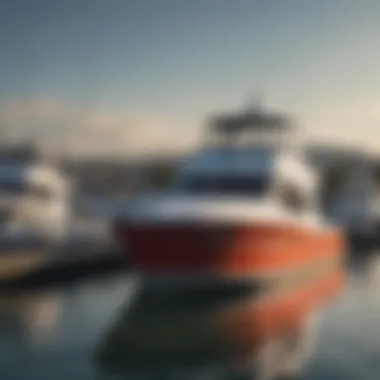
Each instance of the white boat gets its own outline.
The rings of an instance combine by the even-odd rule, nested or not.
[[[36,160],[7,158],[0,157],[0,248],[5,249],[17,246],[29,248],[36,244],[55,244],[63,239],[66,235],[70,221],[71,211],[70,203],[71,195],[71,183],[55,165]]]

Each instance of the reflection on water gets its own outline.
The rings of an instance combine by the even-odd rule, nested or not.
[[[0,378],[5,380],[12,379],[113,379],[112,373],[101,370],[94,358],[94,353],[119,323],[124,311],[128,311],[128,323],[142,312],[142,304],[150,304],[150,315],[138,319],[142,330],[145,322],[149,322],[146,332],[152,339],[154,334],[159,334],[154,326],[175,330],[178,339],[170,341],[173,346],[179,348],[181,327],[194,335],[193,346],[199,348],[200,330],[191,330],[191,322],[198,328],[200,323],[208,334],[209,342],[214,342],[212,349],[219,348],[219,354],[230,354],[233,350],[247,354],[244,361],[233,361],[235,372],[226,372],[222,366],[214,369],[218,379],[249,378],[253,372],[243,372],[247,368],[239,364],[261,363],[261,373],[270,376],[281,367],[282,373],[297,374],[302,379],[320,380],[325,379],[377,379],[380,373],[380,332],[377,328],[380,315],[379,285],[380,281],[380,254],[375,253],[358,269],[352,268],[347,286],[330,305],[310,306],[304,318],[297,319],[292,329],[285,329],[276,322],[286,317],[289,323],[294,319],[295,314],[284,312],[289,309],[298,309],[294,298],[287,303],[293,308],[282,307],[279,320],[273,310],[280,311],[278,302],[270,313],[263,305],[258,309],[248,305],[242,298],[247,290],[238,289],[240,312],[235,311],[233,298],[230,294],[228,307],[224,307],[221,301],[216,301],[210,292],[202,305],[202,318],[195,320],[187,316],[188,310],[179,311],[175,318],[166,313],[166,325],[157,318],[158,311],[164,314],[160,303],[156,303],[156,311],[151,303],[138,297],[134,301],[131,295],[136,294],[133,287],[137,280],[124,276],[68,288],[61,291],[15,296],[1,297],[0,308]],[[245,316],[249,314],[255,323],[260,322],[260,315],[273,315],[271,326],[266,325],[258,332]],[[212,379],[210,372],[192,372],[206,379]],[[183,374],[173,371],[173,379],[184,378]],[[212,297],[215,302],[206,308],[207,297]],[[255,347],[254,351],[247,350],[253,342]],[[277,334],[262,333],[275,330]],[[219,308],[216,314],[211,311]]]
[[[352,269],[349,283],[346,290],[328,313],[325,319],[319,335],[319,344],[312,361],[305,371],[304,375],[305,379],[319,380],[324,378],[333,379],[361,379],[370,380],[379,378],[380,372],[380,364],[378,358],[380,354],[380,333],[377,327],[380,314],[380,299],[378,294],[379,272],[374,268],[380,266],[380,252],[372,252],[370,256],[364,258],[360,262],[360,257],[355,259],[355,265]],[[359,258],[359,266],[357,261]]]
[[[95,283],[54,293],[45,293],[8,297],[1,297],[0,306],[0,378],[5,380],[10,379],[50,379],[55,378],[94,379],[96,371],[93,367],[92,351],[101,334],[104,327],[111,320],[117,308],[125,299],[132,288],[130,278],[118,278],[101,283]]]
[[[39,343],[49,336],[59,319],[60,305],[58,297],[53,294],[40,294],[27,297],[21,296],[10,298],[4,298],[0,299],[1,305],[1,311],[0,318],[2,318],[2,328],[17,330],[17,335],[24,345],[32,349],[34,345]]]
[[[218,283],[213,282],[187,285],[179,282],[176,286],[160,286],[160,281],[149,281],[143,284],[136,301],[123,310],[101,344],[98,356],[106,371],[119,373],[162,373],[166,376],[174,370],[188,374],[201,374],[208,373],[208,378],[215,379],[227,373],[243,373],[250,378],[273,379],[280,375],[294,375],[298,373],[313,346],[316,315],[321,307],[339,292],[344,278],[340,269],[322,270],[319,276],[300,277],[292,276],[280,285],[260,291],[259,286],[252,286],[252,282],[223,280]]]

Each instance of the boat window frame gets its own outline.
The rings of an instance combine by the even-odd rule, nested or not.
[[[29,184],[23,181],[5,178],[0,178],[0,195],[2,196],[15,195],[20,196],[24,196],[28,194]]]
[[[56,200],[58,195],[57,193],[52,187],[45,183],[32,183],[34,184],[30,184],[28,191],[28,196],[34,200],[36,200],[40,202],[44,202],[49,203]]]
[[[298,214],[307,213],[305,212],[315,211],[317,207],[315,194],[302,188],[292,181],[288,180],[278,180],[274,186],[274,192],[276,200],[283,206],[284,206],[289,210]],[[295,200],[284,199],[284,195],[289,196],[283,191],[291,191],[294,193],[292,194],[299,198]]]
[[[182,193],[190,193],[188,194],[211,196],[216,195],[238,197],[253,197],[262,198],[268,195],[272,192],[273,182],[272,176],[265,174],[258,174],[246,173],[242,174],[230,173],[212,174],[199,172],[195,172],[191,173],[188,173],[180,178],[176,186],[176,190]],[[246,190],[239,190],[231,188],[222,187],[218,190],[217,188],[203,189],[186,188],[186,182],[190,180],[198,179],[203,179],[210,180],[211,178],[217,181],[224,181],[224,184],[229,181],[234,182],[237,180],[254,179],[258,179],[257,184],[261,181],[263,184],[262,188],[257,191],[250,190],[248,185]]]
[[[19,180],[4,178],[0,178],[0,197],[17,197],[34,201],[42,201],[47,203],[54,202],[62,198],[63,195],[61,191],[57,190],[57,188],[50,183],[46,181],[35,181]]]

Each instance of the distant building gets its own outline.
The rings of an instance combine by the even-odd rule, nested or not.
[[[363,149],[356,147],[346,147],[338,145],[324,145],[310,145],[306,148],[305,153],[311,163],[315,165],[320,169],[327,169],[338,166],[343,167],[359,168],[367,166],[371,161],[370,155]]]

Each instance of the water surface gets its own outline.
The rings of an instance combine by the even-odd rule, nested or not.
[[[64,288],[58,291],[46,291],[18,296],[2,296],[0,303],[0,378],[5,380],[38,379],[112,379],[110,375],[100,372],[94,361],[94,349],[105,332],[117,315],[119,308],[130,299],[136,282],[135,278],[125,275],[119,275]],[[374,252],[366,261],[360,260],[350,271],[347,285],[337,299],[323,311],[311,357],[302,369],[301,379],[319,380],[326,379],[356,379],[371,380],[380,378],[380,329],[377,328],[380,320],[380,253]]]

